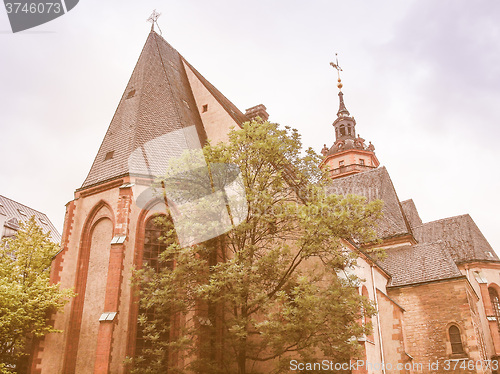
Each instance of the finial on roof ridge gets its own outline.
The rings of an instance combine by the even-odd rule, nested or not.
[[[147,20],[148,23],[149,21],[152,25],[151,28],[151,32],[154,32],[154,26],[156,22],[156,24],[160,32],[160,35],[162,35],[162,33],[157,21],[158,19],[161,15],[161,13],[157,12],[155,8],[153,11],[153,12]]]

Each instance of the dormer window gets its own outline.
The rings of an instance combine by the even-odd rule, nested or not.
[[[107,152],[105,156],[104,161],[106,161],[112,159],[114,155],[114,151],[109,151],[111,152]]]
[[[135,96],[136,91],[137,90],[133,89],[129,91],[126,97],[126,99],[129,99]]]

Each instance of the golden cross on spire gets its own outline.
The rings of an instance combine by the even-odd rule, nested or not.
[[[158,19],[161,14],[162,13],[157,12],[155,8],[153,12],[151,15],[147,20],[147,22],[149,22],[152,24],[151,29],[151,31],[154,31],[154,28],[155,22],[160,32],[161,35],[161,30],[157,22]]]
[[[340,71],[343,71],[341,67],[340,67],[338,62],[337,53],[335,53],[336,61],[335,63],[331,62],[330,63],[331,66],[337,70],[338,78],[338,82],[337,86],[341,91],[342,85],[340,75]]]

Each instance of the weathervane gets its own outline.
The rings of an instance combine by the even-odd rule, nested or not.
[[[153,12],[151,15],[147,20],[147,22],[149,22],[152,24],[151,29],[151,31],[154,31],[155,22],[160,32],[160,35],[162,35],[162,32],[159,26],[157,21],[159,17],[160,15],[161,17],[161,13],[157,12],[155,8]]]
[[[335,63],[331,62],[330,63],[331,66],[337,70],[338,78],[338,82],[337,86],[339,89],[340,91],[343,86],[341,82],[340,73],[340,71],[343,71],[341,67],[340,67],[338,62],[337,53],[335,53],[336,61]]]

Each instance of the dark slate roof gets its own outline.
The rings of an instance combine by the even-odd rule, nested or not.
[[[402,208],[405,215],[411,227],[419,226],[423,224],[415,205],[412,199],[410,199],[402,202],[401,203]]]
[[[49,219],[47,215],[15,201],[0,195],[0,217],[4,224],[11,228],[16,229],[16,222],[26,222],[33,216],[35,216],[36,223],[41,227],[44,233],[50,232],[51,238],[54,243],[60,243],[61,239],[61,235]],[[4,228],[0,226],[0,238]]]
[[[412,233],[406,221],[397,195],[389,175],[385,167],[381,167],[371,170],[340,178],[334,179],[329,189],[330,193],[341,195],[354,194],[367,197],[369,201],[379,199],[384,202],[383,211],[383,216],[378,225],[377,229],[377,233],[380,238],[387,238]]]
[[[415,237],[420,243],[427,243],[441,241],[444,248],[457,263],[478,260],[494,261],[499,259],[492,248],[470,216],[466,215],[457,216],[426,223],[420,226],[416,226],[413,230]]]
[[[84,189],[128,174],[152,176],[163,174],[169,158],[179,155],[186,148],[200,148],[206,140],[206,135],[185,69],[183,57],[159,35],[152,31],[149,35],[92,166],[90,171],[81,188]],[[239,124],[247,118],[225,97],[193,68],[193,71],[207,88]]]
[[[415,284],[425,282],[449,279],[458,277],[462,275],[453,259],[442,243],[436,242],[393,248],[386,250],[387,258],[380,262],[381,266],[389,272],[392,277],[388,286],[399,286]]]

